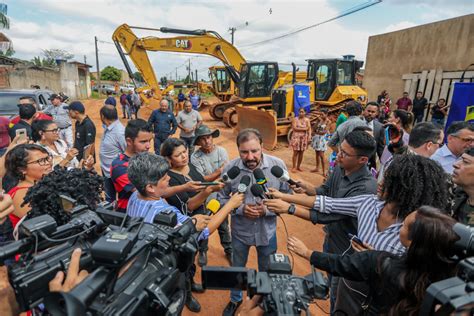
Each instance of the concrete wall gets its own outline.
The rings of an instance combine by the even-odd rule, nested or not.
[[[474,62],[474,14],[415,27],[390,33],[373,36],[369,38],[364,77],[364,87],[368,90],[369,100],[375,100],[382,90],[387,90],[394,102],[403,94],[404,85],[401,75],[433,69],[441,69],[445,71],[463,70]]]
[[[60,73],[56,70],[32,68],[14,67],[9,69],[8,75],[9,87],[13,89],[30,89],[32,85],[39,85],[43,89],[49,89],[57,92],[61,91]]]

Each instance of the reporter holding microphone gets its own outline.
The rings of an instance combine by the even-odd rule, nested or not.
[[[168,190],[170,178],[168,174],[170,167],[166,159],[160,156],[147,152],[143,152],[131,158],[129,162],[128,171],[128,177],[131,183],[135,186],[136,190],[130,197],[127,209],[127,215],[134,217],[140,217],[144,218],[146,222],[153,222],[155,215],[166,210],[172,211],[177,214],[178,223],[182,223],[190,217],[183,213],[177,208],[168,204],[162,197]],[[213,216],[199,214],[194,216],[196,229],[200,233],[197,241],[207,239],[229,215],[231,211],[243,203],[244,196],[241,194],[234,194],[220,210]],[[200,311],[200,303],[191,295],[191,282],[195,271],[188,271],[187,284],[186,306],[192,311]]]

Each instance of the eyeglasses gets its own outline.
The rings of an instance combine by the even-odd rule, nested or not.
[[[59,132],[59,128],[55,128],[57,129],[45,130],[44,131],[44,132],[48,132],[57,133]]]
[[[340,156],[344,158],[345,157],[358,157],[361,155],[353,155],[346,152],[340,147],[338,147],[339,149],[338,154],[340,154]]]
[[[466,143],[470,143],[474,142],[474,138],[464,138],[456,135],[452,135],[452,136],[457,138],[461,140]]]
[[[440,148],[444,146],[444,143],[442,142],[437,143],[439,142],[431,142],[434,144],[438,145],[439,147]]]
[[[47,166],[45,165],[51,164],[52,160],[52,156],[49,156],[48,154],[48,156],[41,158],[31,162],[26,163],[29,164],[38,164],[40,166]]]

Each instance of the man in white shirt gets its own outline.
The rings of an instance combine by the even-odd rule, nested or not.
[[[447,137],[447,144],[437,150],[431,158],[439,163],[448,174],[453,174],[453,165],[462,154],[468,149],[474,147],[474,124],[463,121],[458,122],[453,122],[446,131]]]

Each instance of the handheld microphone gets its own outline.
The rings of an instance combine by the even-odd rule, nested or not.
[[[290,176],[288,172],[282,168],[278,166],[273,166],[271,169],[271,173],[277,178],[282,182],[287,182],[291,185],[295,185],[298,187],[300,187],[300,185],[296,182],[290,178]]]
[[[237,189],[238,193],[244,193],[246,192],[248,187],[250,184],[251,180],[250,176],[246,175],[243,175],[241,179]]]
[[[261,186],[262,190],[266,193],[270,192],[269,191],[266,185],[267,181],[267,180],[264,173],[263,172],[260,168],[258,168],[253,171],[253,174],[256,180],[256,183]],[[270,196],[266,197],[269,198],[273,198]]]
[[[211,215],[215,214],[219,211],[220,207],[220,205],[219,201],[215,199],[211,199],[206,205],[207,215]]]
[[[231,167],[226,173],[224,173],[221,177],[224,183],[229,183],[234,179],[240,174],[240,169],[236,166]]]
[[[266,196],[264,191],[262,187],[262,186],[257,183],[251,186],[251,193],[256,197],[258,197],[262,199],[267,199],[267,196]]]

